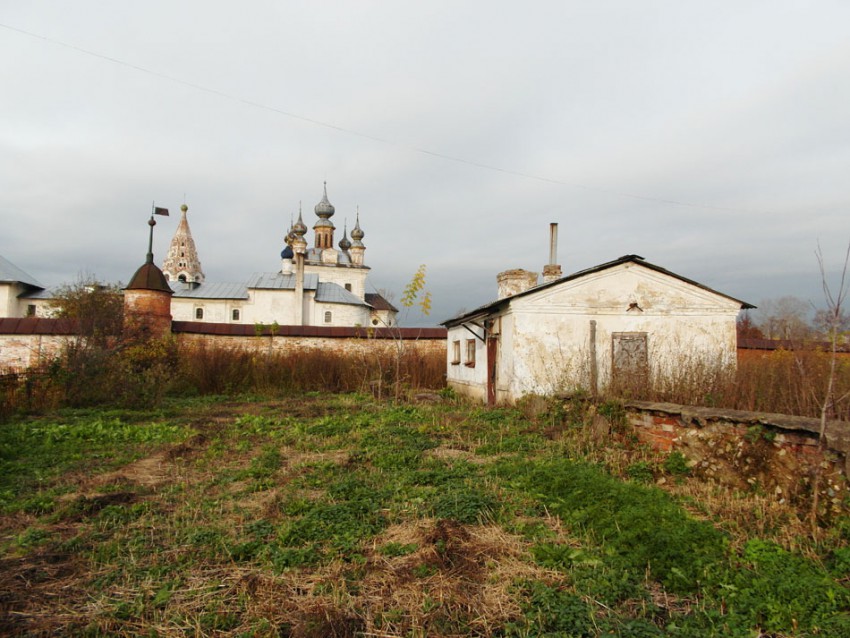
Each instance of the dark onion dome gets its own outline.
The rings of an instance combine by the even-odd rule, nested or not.
[[[360,227],[359,222],[359,211],[358,209],[355,227],[353,229],[351,235],[352,239],[357,242],[361,242],[365,234]]]
[[[299,206],[299,216],[297,222],[293,225],[291,230],[298,236],[302,236],[306,233],[308,229],[302,218],[302,214],[300,204]]]
[[[294,253],[292,247],[288,244],[281,252],[281,258],[284,259],[291,259],[294,257]]]
[[[315,206],[314,210],[316,215],[324,219],[327,219],[334,215],[335,211],[335,207],[329,202],[327,194],[326,182],[324,182],[324,187],[322,200]]]
[[[339,248],[343,251],[347,251],[351,247],[351,243],[347,237],[347,230],[345,226],[343,236],[339,243]]]

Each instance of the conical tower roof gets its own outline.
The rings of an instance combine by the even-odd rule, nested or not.
[[[201,283],[205,277],[187,219],[188,208],[184,203],[181,207],[182,216],[171,242],[167,255],[163,263],[162,271],[169,281],[181,281]]]

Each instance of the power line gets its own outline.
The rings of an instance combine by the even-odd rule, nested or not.
[[[768,214],[764,211],[702,204],[652,196],[647,196],[557,179],[505,168],[438,152],[423,148],[402,144],[395,141],[294,113],[266,104],[202,85],[128,62],[120,59],[6,24],[0,23],[1,28],[72,50],[99,59],[206,93],[303,122],[423,155],[468,166],[532,180],[632,199],[677,206],[749,214]]]

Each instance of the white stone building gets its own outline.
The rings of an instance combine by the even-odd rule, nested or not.
[[[367,278],[370,268],[364,264],[365,246],[362,241],[365,235],[360,227],[359,212],[349,241],[346,230],[336,249],[333,244],[335,227],[331,220],[336,210],[329,201],[325,184],[322,200],[315,207],[314,246],[308,250],[305,237],[307,230],[301,212],[281,243],[285,243],[276,272],[254,273],[247,282],[227,283],[206,281],[186,216],[186,206],[181,207],[182,216],[162,269],[174,292],[172,299],[173,320],[264,325],[343,326],[394,326],[398,310],[378,293],[367,293]],[[300,252],[294,248],[300,244]]]
[[[53,294],[33,277],[0,255],[0,317],[47,317],[52,316],[51,302]]]
[[[506,271],[499,276],[499,299],[442,323],[448,328],[447,381],[457,392],[489,403],[512,403],[524,395],[569,392],[581,389],[593,392],[615,385],[647,384],[691,366],[735,366],[736,356],[736,321],[739,310],[752,306],[653,264],[636,255],[630,255],[560,278],[560,267],[549,264],[544,271],[544,283],[537,285],[537,275],[523,270]]]
[[[346,230],[336,249],[333,244],[335,227],[331,219],[336,211],[329,201],[325,185],[322,200],[314,207],[318,220],[314,223],[315,245],[307,249],[305,236],[308,231],[301,214],[280,242],[285,245],[279,259],[275,256],[268,260],[277,266],[276,272],[255,273],[244,283],[207,282],[187,218],[188,206],[181,206],[181,217],[162,266],[162,271],[174,293],[170,302],[173,320],[213,323],[344,327],[363,326],[387,327],[396,325],[397,309],[380,294],[367,292],[367,279],[370,269],[364,262],[365,247],[358,213],[350,241]],[[52,317],[55,291],[46,289],[27,273],[0,257],[0,317]],[[300,252],[292,249],[300,245]]]

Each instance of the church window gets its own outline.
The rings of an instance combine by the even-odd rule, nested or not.
[[[233,309],[232,312],[232,320],[235,321],[239,321],[240,319],[240,310],[238,309]]]
[[[199,307],[195,309],[195,319],[202,320],[204,317],[204,309],[201,307]]]
[[[466,342],[466,360],[465,365],[468,367],[475,367],[476,351],[476,344],[475,339],[468,339]]]
[[[460,364],[461,360],[461,344],[460,340],[454,340],[452,344],[452,359],[451,364],[456,365]]]
[[[349,283],[345,283],[347,284],[344,284],[345,289],[350,292],[352,291],[352,285]]]
[[[325,311],[324,316],[324,323],[331,323],[332,321],[332,312],[330,311]]]
[[[36,305],[34,304],[28,304],[27,307],[26,316],[28,317],[32,317],[36,316]]]
[[[373,318],[371,322],[373,326],[377,326],[379,322],[380,321],[376,318]]]
[[[186,278],[185,274],[182,274],[178,276],[178,281],[186,283]]]

